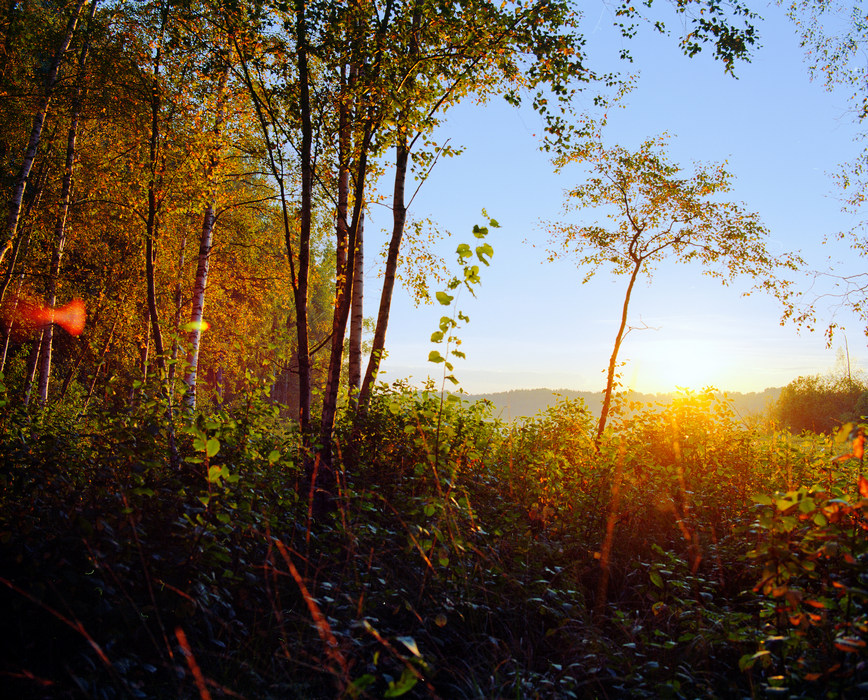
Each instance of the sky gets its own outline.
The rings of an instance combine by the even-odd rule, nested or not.
[[[581,167],[556,174],[548,156],[538,148],[542,122],[530,108],[516,109],[497,99],[483,105],[467,103],[449,111],[437,137],[465,149],[461,155],[438,163],[410,206],[410,219],[430,218],[452,234],[438,249],[456,272],[454,249],[462,242],[473,243],[472,227],[486,223],[482,209],[501,224],[486,239],[495,248],[490,267],[483,267],[475,299],[464,291],[456,303],[471,320],[458,331],[466,359],[456,359],[454,373],[464,391],[472,394],[532,388],[602,391],[628,279],[602,270],[587,284],[573,261],[545,262],[546,221],[594,222],[594,212],[565,213],[564,190],[581,182]],[[736,66],[736,80],[707,54],[689,59],[680,52],[676,38],[646,33],[629,44],[611,34],[611,9],[601,5],[584,16],[591,66],[601,71],[617,67],[638,73],[637,85],[621,109],[609,114],[605,143],[633,147],[663,132],[670,134],[669,155],[689,171],[693,162],[726,161],[735,179],[730,198],[757,212],[770,231],[767,247],[775,253],[800,252],[810,271],[859,271],[859,265],[842,242],[822,240],[853,226],[858,219],[844,213],[830,174],[860,151],[846,93],[829,93],[809,76],[794,27],[777,6],[759,7],[761,44],[751,62]],[[724,391],[750,392],[785,385],[799,376],[833,371],[846,345],[853,372],[867,364],[864,324],[827,301],[818,305],[819,330],[813,333],[781,322],[781,302],[761,293],[745,296],[750,280],[727,286],[702,274],[701,266],[670,265],[658,268],[649,282],[638,282],[631,301],[628,333],[620,352],[622,384],[635,390],[652,393],[711,386]],[[427,362],[429,351],[442,348],[429,342],[446,307],[416,307],[407,291],[396,287],[381,380],[422,383],[429,375],[441,384],[443,367]],[[391,216],[389,209],[374,206],[366,223],[366,241],[385,242]],[[843,329],[830,349],[822,332],[834,314]],[[635,63],[625,67],[614,60],[622,44],[630,47]],[[378,289],[377,265],[369,262],[367,290]],[[364,313],[375,316],[377,299],[370,290]],[[800,289],[810,289],[809,274],[799,279]]]

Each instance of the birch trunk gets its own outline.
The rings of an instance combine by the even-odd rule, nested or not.
[[[60,65],[74,35],[80,14],[86,0],[78,0],[56,52],[46,78],[44,91],[37,108],[30,136],[18,175],[15,181],[6,224],[5,238],[0,255],[0,263],[11,248],[17,232],[23,197],[29,175],[38,150],[44,125],[54,91],[59,80]]]
[[[204,213],[200,241],[190,320],[193,327],[189,336],[190,348],[187,372],[184,380],[187,387],[187,392],[184,399],[187,408],[192,412],[196,407],[196,399],[198,364],[201,342],[201,323],[203,318],[211,251],[213,239],[214,217],[213,202],[209,202]]]
[[[75,91],[70,125],[67,138],[67,148],[60,202],[55,228],[55,240],[48,281],[47,304],[53,308],[57,302],[57,283],[67,237],[66,224],[69,211],[73,182],[78,126],[82,109],[82,89],[81,84],[86,66],[90,40],[89,33],[81,48],[78,66],[78,80]],[[47,404],[52,360],[54,325],[50,324],[45,328],[41,350],[39,377],[39,402],[42,407]],[[92,0],[88,17],[88,24],[92,22],[99,0]]]
[[[185,402],[188,409],[192,412],[196,407],[197,373],[202,334],[202,329],[211,251],[213,244],[213,235],[216,219],[215,211],[216,197],[212,181],[219,158],[221,132],[226,116],[226,85],[229,75],[230,65],[228,59],[219,80],[215,120],[212,132],[213,136],[205,174],[206,180],[211,186],[211,194],[203,215],[196,274],[194,285],[190,321],[192,328],[189,335],[190,350],[188,358],[188,369],[184,380],[187,387]]]

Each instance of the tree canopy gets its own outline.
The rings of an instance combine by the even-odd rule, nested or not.
[[[589,165],[590,173],[585,182],[567,192],[566,208],[585,217],[588,210],[598,210],[612,223],[549,223],[549,261],[564,255],[574,258],[585,283],[602,268],[609,267],[614,274],[628,277],[620,321],[609,363],[604,401],[598,426],[598,441],[605,427],[614,386],[618,354],[627,328],[628,311],[635,283],[641,275],[652,275],[655,266],[664,260],[701,264],[706,273],[728,282],[738,275],[747,275],[757,287],[781,293],[780,270],[795,270],[800,259],[792,254],[776,255],[767,249],[768,231],[756,214],[735,203],[722,201],[717,196],[731,190],[732,175],[721,165],[696,165],[692,175],[683,175],[681,167],[671,162],[665,151],[667,137],[646,140],[634,152],[621,146],[605,147],[599,139],[592,139],[555,161],[560,169],[577,162]]]
[[[0,293],[7,320],[0,370],[27,401],[37,386],[41,405],[80,398],[82,408],[101,392],[110,402],[145,393],[166,403],[169,444],[177,410],[187,415],[211,402],[223,403],[252,381],[262,382],[282,401],[327,475],[332,433],[342,406],[352,397],[363,411],[386,349],[389,312],[396,279],[412,279],[424,298],[426,249],[412,255],[420,270],[398,269],[407,263],[408,173],[424,181],[439,158],[456,153],[450,145],[436,142],[435,130],[452,106],[470,98],[532,104],[546,124],[541,146],[565,154],[587,133],[586,108],[605,106],[620,84],[619,55],[591,57],[582,33],[580,8],[568,0],[440,2],[436,0],[309,2],[198,0],[69,0],[49,3],[36,0],[0,7],[0,128],[0,181],[7,192]],[[656,32],[678,25],[676,39],[689,56],[707,46],[728,72],[756,46],[755,15],[742,4],[681,0],[673,4],[619,5],[613,19],[626,40],[647,24]],[[361,312],[356,313],[354,342],[346,345],[351,305],[360,308],[362,266],[364,213],[373,201],[389,201],[393,214],[380,290],[377,314],[367,371],[362,373]],[[39,296],[48,307],[82,297],[89,321],[78,339],[43,328],[27,332],[15,300]],[[374,188],[389,174],[388,196]]]

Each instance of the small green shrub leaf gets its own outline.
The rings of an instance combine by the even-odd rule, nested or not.
[[[403,695],[410,691],[416,684],[418,680],[416,676],[411,669],[405,667],[401,677],[396,681],[390,682],[388,688],[384,693],[384,697],[389,698],[398,697]]]
[[[206,453],[209,458],[215,456],[219,452],[220,446],[220,442],[215,438],[210,438],[206,444]]]

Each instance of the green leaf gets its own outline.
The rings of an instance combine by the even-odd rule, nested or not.
[[[454,297],[442,291],[438,291],[435,296],[438,302],[442,305],[450,305],[454,298]]]
[[[650,575],[650,579],[653,584],[659,588],[664,588],[665,584],[660,574],[657,570],[652,570],[649,575]]]
[[[389,698],[398,697],[410,691],[416,684],[418,680],[411,669],[405,667],[399,680],[390,682],[387,689],[384,693],[384,697]]]
[[[275,464],[279,460],[280,456],[280,452],[275,449],[270,452],[267,459],[270,465]]]
[[[444,335],[443,331],[435,331],[431,336],[431,342],[438,343],[442,341],[444,336]]]
[[[428,360],[430,362],[438,363],[445,362],[445,357],[444,359],[438,350],[434,350],[429,353]]]
[[[212,457],[216,455],[219,451],[220,447],[220,442],[215,438],[210,438],[206,444],[206,453],[208,457]]]
[[[361,676],[355,680],[350,684],[350,688],[356,693],[364,691],[376,681],[376,676],[368,673]],[[353,697],[358,696],[351,693],[349,694]]]
[[[462,259],[470,257],[472,253],[470,246],[465,243],[461,243],[458,247],[456,251],[460,258]]]
[[[490,265],[488,258],[492,257],[494,252],[492,247],[489,243],[484,243],[476,248],[476,254],[479,260],[487,266]]]

